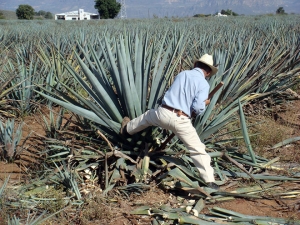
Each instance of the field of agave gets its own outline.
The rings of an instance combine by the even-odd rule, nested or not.
[[[296,100],[292,90],[300,84],[300,16],[294,15],[277,17],[201,18],[137,20],[77,21],[0,21],[0,77],[1,81],[0,104],[0,159],[8,165],[14,163],[20,167],[26,180],[13,187],[9,186],[9,176],[5,179],[0,189],[2,217],[9,224],[45,224],[49,218],[54,221],[63,212],[69,210],[80,210],[95,194],[94,190],[99,189],[103,198],[116,194],[124,197],[143,192],[154,182],[161,189],[190,200],[188,206],[175,208],[163,205],[155,209],[145,206],[133,210],[132,215],[151,215],[151,224],[218,224],[218,220],[225,224],[268,224],[272,222],[279,224],[288,224],[285,218],[250,217],[220,208],[212,208],[209,216],[202,214],[205,202],[229,200],[233,198],[271,198],[270,190],[284,181],[294,182],[295,188],[300,181],[300,172],[294,169],[287,174],[274,176],[262,174],[276,159],[268,159],[258,155],[252,147],[248,131],[247,114],[253,114],[262,101],[266,104],[264,110]],[[251,188],[241,189],[230,192],[210,190],[199,177],[186,149],[175,136],[165,148],[159,148],[170,133],[154,126],[126,140],[118,133],[123,116],[134,118],[149,109],[158,107],[160,99],[179,71],[192,68],[193,61],[205,53],[213,54],[219,69],[218,74],[208,79],[212,89],[222,81],[224,85],[213,97],[210,104],[203,115],[196,118],[194,124],[213,161],[219,185],[230,183],[232,179],[245,179],[252,182]],[[24,120],[28,117],[41,118],[43,131],[39,133],[34,129],[24,134]],[[270,148],[276,148],[299,141],[300,137],[295,137],[276,144]],[[246,152],[231,143],[244,139]],[[223,129],[238,121],[240,125],[237,130]],[[84,224],[77,221],[69,220],[70,224]],[[54,197],[46,192],[60,193]],[[241,136],[232,135],[241,130]],[[56,205],[50,210],[47,204]],[[299,196],[299,190],[292,193]],[[189,206],[192,210],[187,212]]]

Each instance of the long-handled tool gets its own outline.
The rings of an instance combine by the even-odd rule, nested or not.
[[[172,140],[175,135],[174,132],[160,145],[161,146],[157,149],[158,151],[164,149],[168,143]],[[225,83],[221,82],[209,93],[208,98],[209,99],[211,99],[213,96],[224,84]]]

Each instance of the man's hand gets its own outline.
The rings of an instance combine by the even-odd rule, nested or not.
[[[210,104],[210,99],[206,99],[208,100],[205,100],[205,104],[206,106]]]

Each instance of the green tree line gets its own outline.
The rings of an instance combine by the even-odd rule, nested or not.
[[[112,19],[116,17],[121,9],[121,4],[115,0],[95,0],[95,6],[94,4],[95,9],[97,9],[101,19],[107,19],[111,18]],[[53,15],[51,12],[42,10],[35,12],[35,11],[32,6],[25,4],[23,5],[19,5],[19,6],[16,11],[17,18],[20,19],[31,20],[35,17],[46,19],[53,19]],[[240,15],[230,9],[224,10],[226,9],[222,9],[220,14],[227,15],[237,16]],[[283,7],[279,7],[276,11],[276,14],[283,15],[287,14],[284,9]],[[210,14],[206,15],[202,14],[197,14],[193,16],[196,17],[205,17],[210,16]],[[0,12],[0,19],[5,19],[5,18],[2,12]]]
[[[224,10],[226,9],[223,9],[219,12],[223,15],[234,16],[238,16],[239,14],[235,12],[230,9]],[[284,9],[283,7],[279,7],[276,11],[276,14],[279,15],[285,15],[287,14]],[[198,14],[194,15],[194,17],[207,17],[212,15],[210,14]],[[216,15],[217,15],[217,13],[213,14]]]
[[[16,14],[18,19],[33,20],[35,16],[40,18],[49,19],[53,19],[53,14],[50,12],[48,12],[41,10],[37,12],[36,13],[32,6],[25,4],[21,5],[19,5],[19,6],[16,10]]]
[[[0,19],[5,19],[5,18],[2,12],[0,12]]]
[[[49,11],[47,12],[43,10],[39,10],[41,11],[35,12],[35,16],[39,16],[44,18],[47,19],[53,19],[53,14],[50,12]]]
[[[97,9],[101,19],[107,19],[111,18],[111,19],[115,18],[118,14],[121,8],[121,4],[115,0],[95,0],[95,6],[94,4],[95,9]],[[34,19],[34,16],[38,16],[47,19],[53,19],[53,16],[51,12],[47,12],[43,10],[41,10],[37,12],[35,12],[32,6],[28,5],[19,5],[19,6],[16,11],[16,16],[17,14],[18,19],[23,19],[30,20]]]
[[[95,9],[97,9],[101,19],[107,19],[111,18],[112,19],[116,17],[121,9],[121,4],[115,0],[95,0]]]

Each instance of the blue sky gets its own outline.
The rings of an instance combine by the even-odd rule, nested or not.
[[[179,17],[192,16],[196,14],[208,14],[215,13],[223,9],[230,9],[239,14],[245,14],[247,15],[256,14],[275,13],[276,9],[280,6],[284,7],[285,11],[288,12],[300,13],[300,0],[224,0],[151,0],[125,0],[126,4],[126,9],[128,18],[143,18],[152,17],[156,15],[160,17]],[[42,10],[54,13],[59,13],[77,10],[81,8],[87,12],[96,13],[97,11],[94,7],[94,0],[42,0],[38,1],[34,0],[0,0],[0,9],[15,11],[20,4],[29,4],[37,11]],[[248,4],[242,4],[242,2],[246,2]]]

